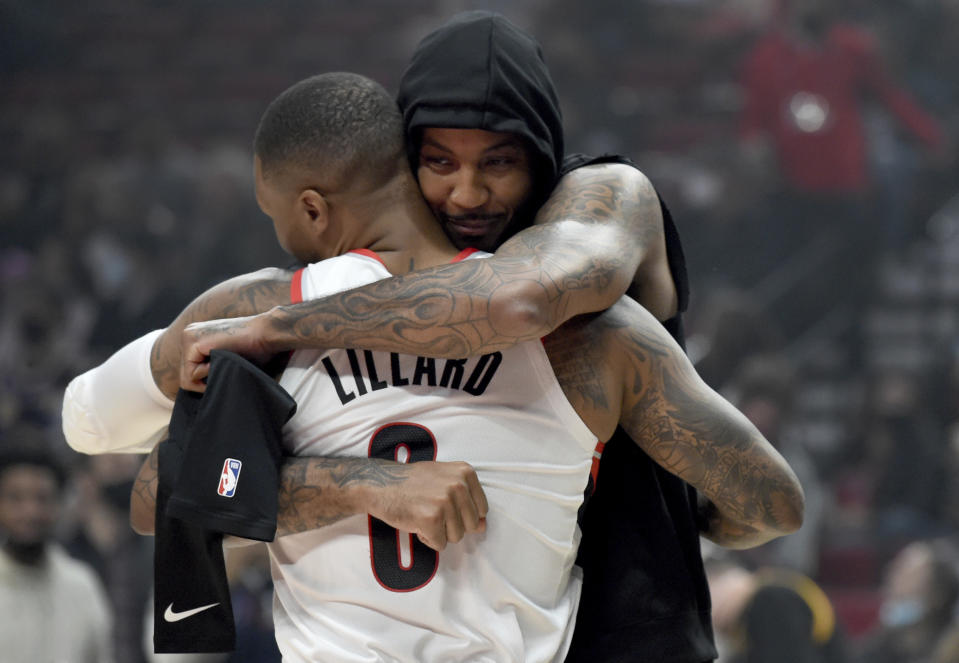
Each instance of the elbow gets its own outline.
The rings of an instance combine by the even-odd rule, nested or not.
[[[152,500],[147,498],[134,488],[130,495],[129,508],[129,523],[133,531],[139,535],[147,536],[155,534],[155,517],[156,503]]]
[[[136,534],[144,536],[150,536],[155,534],[155,525],[154,518],[137,513],[135,509],[131,509],[130,518],[130,525],[132,529]]]
[[[565,320],[554,320],[550,308],[550,299],[543,285],[536,281],[522,280],[504,284],[495,290],[490,299],[489,321],[494,331],[500,337],[514,339],[518,341],[531,340],[545,336],[561,324]]]
[[[805,497],[803,489],[796,476],[791,476],[790,487],[785,493],[783,500],[784,504],[781,510],[782,514],[780,519],[782,534],[785,535],[793,533],[799,530],[803,524],[805,512]]]
[[[62,431],[69,447],[78,453],[91,454],[102,453],[105,436],[99,423],[85,399],[88,378],[86,373],[75,378],[70,382],[65,390],[61,413]]]
[[[777,469],[771,471],[776,487],[769,495],[772,499],[771,521],[777,537],[797,532],[803,524],[805,512],[805,494],[802,485],[794,471],[784,459],[780,457]]]

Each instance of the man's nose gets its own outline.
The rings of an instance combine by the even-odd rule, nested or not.
[[[489,200],[489,191],[479,174],[473,170],[462,169],[455,178],[450,196],[450,202],[457,207],[464,209],[474,209],[482,206]]]

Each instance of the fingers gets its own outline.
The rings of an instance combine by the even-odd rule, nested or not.
[[[461,492],[456,490],[448,503],[444,520],[445,522],[445,532],[447,541],[453,543],[457,543],[462,540],[466,532],[466,527],[465,523],[469,517],[469,507],[463,503],[464,501],[457,493]]]
[[[400,492],[390,492],[394,497],[387,502],[387,508],[374,514],[398,529],[416,533],[421,542],[436,551],[442,551],[448,544],[461,542],[468,533],[481,533],[485,531],[488,508],[486,497],[474,469],[466,462],[446,462],[424,461],[411,464],[410,468],[411,473],[401,484]]]
[[[447,519],[447,538],[452,542],[459,542],[467,532],[478,532],[480,520],[478,508],[465,485],[458,485],[452,492],[450,499],[451,514]]]
[[[436,542],[423,533],[418,533],[416,536],[423,544],[437,552],[441,552],[445,547],[445,541],[441,544]]]
[[[480,533],[485,531],[488,508],[488,503],[484,492],[474,469],[466,463],[459,463],[461,475],[461,480],[450,488],[449,500],[451,511],[447,518],[446,527],[447,539],[451,542],[455,543],[460,541],[466,533]]]
[[[446,547],[448,542],[447,529],[447,514],[440,512],[436,512],[432,518],[424,519],[425,526],[417,532],[417,537],[427,546],[438,552],[442,551]]]
[[[184,334],[180,379],[180,387],[186,390],[202,392],[206,389],[204,381],[209,371],[209,358],[199,347],[197,343]]]
[[[206,388],[206,379],[208,376],[210,369],[210,362],[208,361],[198,364],[193,368],[192,377],[192,384],[195,391],[204,392]]]
[[[474,470],[471,466],[466,479],[471,501],[475,506],[479,519],[483,521],[483,527],[485,530],[485,519],[488,513],[489,507],[485,493]]]

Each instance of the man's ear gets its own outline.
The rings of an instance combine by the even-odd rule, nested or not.
[[[326,229],[329,223],[329,207],[326,199],[319,191],[309,188],[302,191],[298,199],[298,206],[300,210],[309,220],[310,227],[316,235],[322,234]]]

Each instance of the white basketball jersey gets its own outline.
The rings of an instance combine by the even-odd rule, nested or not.
[[[589,475],[596,439],[563,395],[540,341],[524,343],[499,353],[462,360],[447,360],[369,351],[295,351],[280,383],[298,402],[298,410],[283,431],[288,454],[375,457],[411,462],[421,460],[466,461],[475,468],[490,504],[486,530],[436,553],[412,537],[368,516],[353,516],[321,529],[279,538],[269,545],[275,586],[274,611],[277,637],[285,662],[380,661],[426,662],[439,661],[551,661],[565,658],[579,596],[580,580],[572,571],[579,539],[577,516]],[[309,266],[293,284],[307,300],[390,276],[373,252],[357,251]]]

